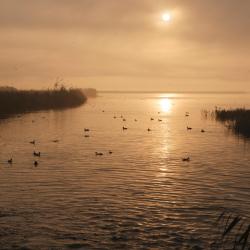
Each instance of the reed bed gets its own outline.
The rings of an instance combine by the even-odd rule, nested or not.
[[[217,109],[213,112],[213,116],[214,116],[216,120],[226,123],[227,127],[232,130],[236,133],[250,138],[250,110],[248,110],[243,108],[241,109],[233,109],[229,110],[221,109]]]
[[[0,115],[2,116],[19,113],[23,113],[31,111],[45,110],[52,109],[60,109],[74,107],[81,105],[86,102],[87,98],[85,94],[79,89],[67,89],[63,87],[58,89],[48,90],[0,90]]]

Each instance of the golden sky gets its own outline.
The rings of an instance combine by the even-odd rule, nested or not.
[[[69,86],[82,87],[93,87],[104,90],[140,90],[213,91],[250,90],[250,0],[245,0],[0,0],[0,85],[11,85],[20,88],[45,88],[53,86],[56,78],[61,77]],[[163,22],[162,17],[163,13],[168,13],[172,16],[170,22]]]

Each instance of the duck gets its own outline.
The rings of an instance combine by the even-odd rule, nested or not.
[[[137,122],[137,119],[134,119],[135,122]]]
[[[112,117],[115,119],[118,117],[114,116]]]
[[[124,119],[123,117],[123,121],[126,121],[125,117]]]
[[[9,163],[7,164],[12,164],[13,163],[13,159],[11,157],[7,162]]]
[[[187,130],[192,130],[192,128],[187,126]]]
[[[35,152],[34,150],[33,154],[34,156],[39,157],[41,156],[41,153],[39,152]]]
[[[38,166],[38,161],[34,161],[34,166]]]
[[[91,136],[87,134],[83,136],[86,138],[89,138]]]
[[[162,120],[160,119],[157,120],[160,122],[162,122]]]
[[[190,157],[186,157],[181,159],[183,160],[181,161],[185,162],[189,162],[190,161]]]
[[[121,129],[126,130],[129,128],[123,126],[124,127]]]
[[[152,121],[155,119],[153,118],[149,119]]]
[[[201,133],[205,133],[205,130],[203,129],[201,129]]]
[[[98,156],[103,156],[103,153],[99,152],[95,152],[95,155]]]
[[[109,152],[109,154],[113,154],[113,151],[109,150],[108,154]]]
[[[187,117],[190,115],[189,112],[186,112],[185,115]]]
[[[147,130],[148,132],[152,131],[149,127]]]
[[[31,141],[30,140],[30,144],[36,145],[34,144],[36,143],[35,140]]]
[[[58,140],[54,140],[51,142],[57,143],[60,141]]]
[[[84,127],[84,132],[89,132],[90,130],[91,129],[85,128]]]

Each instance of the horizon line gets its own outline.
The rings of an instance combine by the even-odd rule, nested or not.
[[[171,94],[169,93],[184,94],[246,94],[250,93],[249,91],[169,91],[155,90],[149,91],[151,90],[146,91],[142,90],[98,90],[98,89],[96,90],[100,93],[136,93],[166,93]]]

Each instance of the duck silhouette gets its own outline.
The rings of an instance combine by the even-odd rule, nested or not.
[[[187,130],[192,130],[192,127],[188,127],[187,125]]]
[[[36,157],[40,157],[41,155],[41,153],[39,152],[35,152],[34,150],[33,155]]]
[[[104,154],[100,152],[95,152],[95,155],[98,156],[102,156]]]
[[[190,161],[190,157],[186,157],[181,159],[183,160],[181,161],[188,162]]]
[[[89,132],[90,130],[91,129],[85,128],[84,127],[84,132]]]
[[[205,130],[203,129],[201,129],[201,133],[205,133]]]
[[[30,140],[30,144],[36,145],[34,144],[36,143],[35,140],[31,141]]]
[[[9,163],[7,164],[12,164],[13,163],[13,159],[11,157],[7,162]]]
[[[123,126],[124,127],[121,129],[126,130],[129,128]]]
[[[34,166],[38,166],[38,161],[34,161],[33,165],[34,163]]]

